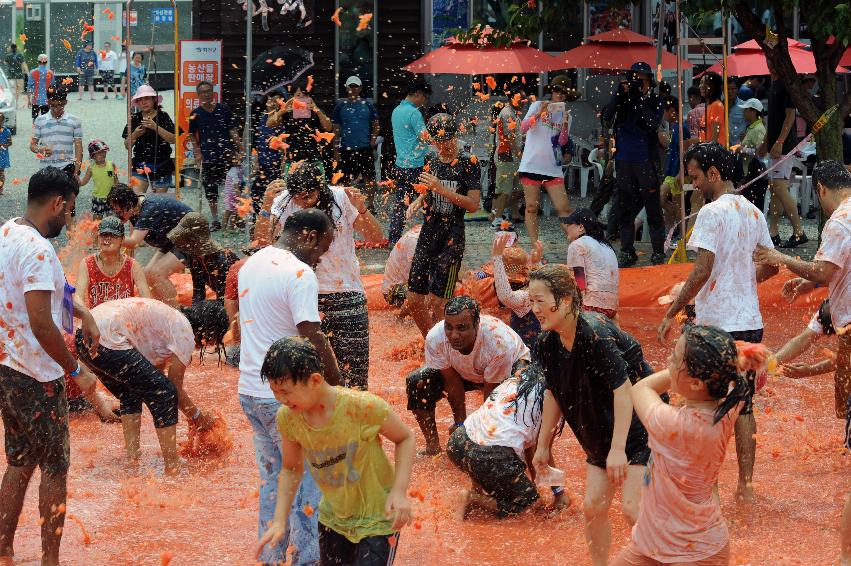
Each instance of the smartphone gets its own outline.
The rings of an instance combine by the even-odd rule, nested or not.
[[[310,118],[312,111],[308,106],[303,108],[293,108],[292,114],[293,118],[297,118],[302,119]],[[312,102],[312,98],[306,98],[301,100],[307,104]]]

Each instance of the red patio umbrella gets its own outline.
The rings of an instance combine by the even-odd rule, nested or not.
[[[654,67],[657,59],[657,49],[652,38],[637,33],[629,30],[618,29],[587,37],[587,43],[578,47],[563,53],[559,56],[565,68],[583,68],[617,70],[629,69],[634,62],[643,61]],[[667,70],[677,69],[677,56],[663,49],[661,61],[662,69]],[[690,68],[694,65],[685,60],[681,60],[682,69]]]
[[[727,57],[727,75],[735,77],[770,75],[765,55],[761,49],[757,50],[746,49],[738,50]],[[803,49],[790,47],[788,51],[794,68],[798,74],[810,74],[816,72],[816,63],[812,53]],[[713,72],[722,73],[722,63],[718,62],[703,72]],[[849,72],[842,68],[840,63],[836,73],[846,73]]]
[[[746,49],[747,50],[762,50],[762,49],[756,40],[750,40],[732,47],[735,51]],[[810,46],[808,44],[795,40],[791,38],[787,38],[788,45],[790,48],[805,49]]]
[[[851,48],[847,48],[839,62],[839,66],[844,67],[851,67]]]
[[[511,45],[504,47],[495,47],[487,43],[483,38],[493,32],[490,27],[484,28],[479,43],[463,42],[454,37],[447,40],[445,45],[402,67],[402,69],[413,73],[474,75],[481,74],[505,74],[538,73],[565,68],[560,60],[528,45],[528,41],[517,39]]]

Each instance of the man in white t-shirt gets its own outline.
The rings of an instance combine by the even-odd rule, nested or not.
[[[784,265],[800,277],[787,281],[782,292],[791,300],[819,285],[828,285],[831,318],[837,333],[839,346],[836,357],[835,386],[835,406],[837,418],[846,417],[846,444],[851,436],[851,173],[839,162],[829,160],[818,163],[812,172],[812,181],[818,192],[819,202],[823,210],[829,217],[823,228],[820,248],[811,263],[783,254],[771,249],[760,249],[754,257],[759,262]],[[848,496],[842,516],[841,533],[842,550],[841,564],[851,564],[851,495]]]
[[[103,48],[98,54],[98,69],[101,77],[104,94],[104,99],[109,99],[108,93],[110,88],[114,92],[117,100],[119,95],[118,90],[115,84],[115,74],[118,55],[112,50],[111,43],[107,41],[104,43]]]
[[[454,416],[453,430],[462,424],[466,418],[465,391],[482,389],[484,399],[503,381],[530,362],[530,353],[520,336],[506,324],[491,316],[481,315],[478,303],[469,296],[456,296],[448,301],[444,309],[445,318],[429,331],[425,340],[425,366],[408,375],[406,382],[408,409],[413,412],[426,440],[425,454],[434,455],[441,452],[435,418],[436,403],[446,395]]]
[[[418,224],[414,226],[403,235],[393,247],[385,264],[382,282],[382,293],[388,304],[393,307],[402,307],[407,296],[407,286],[414,255],[422,225]]]
[[[773,247],[763,213],[742,196],[735,193],[732,182],[734,163],[732,153],[715,142],[692,146],[685,155],[688,173],[708,204],[699,211],[688,247],[698,253],[695,266],[677,297],[670,306],[659,328],[660,342],[666,338],[676,314],[694,298],[697,324],[716,326],[728,332],[737,340],[758,343],[762,341],[764,327],[759,307],[757,284],[778,273],[777,266],[756,265],[751,257],[758,246]],[[739,477],[737,496],[748,503],[753,500],[752,479],[756,445],[756,424],[752,409],[752,398],[755,392],[755,374],[748,372],[749,394],[735,424]]]
[[[754,257],[758,262],[775,265],[784,265],[800,277],[786,282],[783,293],[792,299],[821,285],[828,285],[831,319],[839,337],[839,348],[836,360],[837,368],[835,375],[835,410],[838,418],[844,418],[848,412],[848,405],[851,394],[851,335],[847,328],[851,323],[851,197],[851,173],[840,163],[828,160],[820,162],[813,171],[813,184],[818,189],[820,206],[829,218],[823,228],[820,248],[811,263],[771,249],[760,249]]]
[[[250,256],[238,273],[239,321],[241,341],[238,392],[241,405],[254,431],[253,439],[260,478],[259,513],[259,533],[264,533],[275,514],[278,480],[281,464],[281,440],[276,424],[276,414],[280,406],[269,386],[261,377],[261,369],[269,347],[282,337],[302,336],[312,342],[323,359],[325,379],[334,386],[340,384],[340,372],[328,341],[321,331],[318,303],[318,283],[314,270],[321,257],[330,247],[334,234],[334,226],[326,213],[314,208],[296,211],[286,219],[281,237],[276,245],[263,248]],[[317,516],[308,517],[302,510],[305,504],[317,509],[321,495],[308,469],[306,469],[290,515],[289,533],[277,546],[265,548],[261,562],[266,563],[284,562],[289,544],[296,547],[293,564],[307,564],[319,561]]]
[[[66,503],[67,470],[70,464],[70,444],[64,374],[69,374],[101,415],[109,420],[117,420],[108,399],[97,393],[95,376],[79,365],[67,348],[61,331],[72,332],[74,316],[82,320],[82,332],[89,347],[96,350],[99,338],[98,328],[91,314],[73,295],[73,287],[67,285],[60,262],[49,239],[58,237],[66,223],[66,216],[74,206],[78,188],[68,175],[56,168],[47,167],[34,174],[29,181],[26,213],[23,217],[10,220],[0,227],[0,287],[1,321],[4,337],[0,345],[0,412],[3,422],[7,466],[0,489],[0,563],[12,564],[14,537],[29,482],[36,467],[40,468],[39,508],[55,512],[42,512],[42,565],[59,565],[59,550],[65,512],[55,510]]]

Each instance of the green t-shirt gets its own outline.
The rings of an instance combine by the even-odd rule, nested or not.
[[[369,536],[393,534],[392,523],[385,515],[385,502],[394,480],[394,468],[383,449],[378,433],[391,411],[389,403],[371,393],[337,387],[336,405],[330,422],[322,428],[314,428],[307,424],[301,415],[282,405],[277,414],[277,424],[280,434],[285,438],[301,445],[312,475],[323,495],[319,505],[319,522],[355,543]]]

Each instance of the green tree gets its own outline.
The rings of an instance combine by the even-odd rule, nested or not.
[[[816,74],[826,109],[838,104],[839,109],[816,136],[818,158],[842,160],[841,136],[843,119],[851,110],[851,89],[840,99],[837,89],[836,67],[851,39],[851,2],[832,0],[808,0],[799,12],[800,22],[808,26],[817,69]],[[681,8],[685,14],[712,14],[722,9],[735,16],[745,31],[757,41],[765,53],[769,68],[785,85],[801,116],[812,126],[822,115],[803,86],[792,64],[788,50],[788,29],[792,25],[794,7],[799,0],[774,0],[770,2],[777,28],[778,44],[772,48],[765,44],[767,31],[761,20],[761,15],[754,11],[753,2],[746,0],[681,0]],[[483,37],[481,26],[475,26],[461,35],[467,39],[507,46],[516,37],[535,40],[540,32],[558,29],[568,22],[574,20],[582,4],[581,0],[515,0],[508,3],[506,25],[494,33]],[[614,7],[629,4],[629,0],[615,0],[609,4]]]

